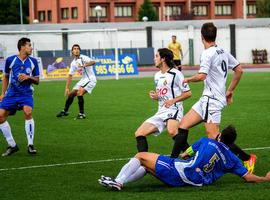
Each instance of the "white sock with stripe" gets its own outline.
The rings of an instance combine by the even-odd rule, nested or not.
[[[7,142],[9,146],[13,147],[16,146],[16,143],[12,135],[10,126],[8,122],[6,120],[4,123],[0,124],[0,128],[3,134],[6,139]]]
[[[25,131],[27,136],[28,144],[29,145],[33,145],[34,135],[34,122],[33,118],[29,120],[25,120]]]

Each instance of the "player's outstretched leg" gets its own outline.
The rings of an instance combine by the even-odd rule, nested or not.
[[[70,114],[68,112],[69,108],[73,102],[74,98],[74,96],[70,96],[66,99],[65,106],[64,110],[61,111],[55,116],[60,118],[61,117],[67,116]]]

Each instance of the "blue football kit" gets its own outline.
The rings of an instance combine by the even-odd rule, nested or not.
[[[157,177],[168,185],[177,186],[191,185],[196,186],[208,185],[214,182],[222,176],[227,173],[232,173],[242,177],[246,175],[248,171],[242,164],[238,157],[233,154],[226,145],[221,142],[212,139],[206,138],[202,138],[191,146],[190,148],[194,156],[187,160],[181,160],[177,158],[171,158],[166,156],[160,155],[157,160],[155,169]]]
[[[0,108],[10,111],[10,114],[15,114],[17,110],[21,110],[23,106],[29,106],[33,108],[34,105],[33,100],[33,90],[32,83],[26,80],[21,82],[18,78],[20,74],[24,74],[35,77],[39,77],[39,72],[38,63],[36,59],[32,57],[28,57],[23,61],[16,55],[15,55],[8,57],[6,60],[4,72],[5,76],[9,75],[9,81],[7,90],[3,99],[1,103],[0,104]]]

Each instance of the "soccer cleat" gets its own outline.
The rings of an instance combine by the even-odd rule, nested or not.
[[[68,116],[69,114],[69,113],[63,110],[64,111],[62,111],[55,116],[58,117],[59,117],[59,118],[64,116]]]
[[[33,145],[29,145],[27,149],[28,153],[31,154],[36,154],[37,152],[37,151],[34,147]]]
[[[249,160],[245,161],[244,160],[244,165],[247,169],[250,175],[251,174],[254,172],[255,165],[257,158],[257,156],[253,154],[250,154],[250,156]]]
[[[13,146],[15,147],[8,146],[6,152],[5,151],[2,155],[3,157],[8,156],[9,156],[14,153],[18,151],[19,149],[17,145]]]
[[[79,113],[75,119],[75,120],[78,119],[85,119],[86,117],[86,115],[82,113]]]
[[[113,179],[109,177],[101,176],[100,180],[99,178],[98,180],[99,184],[100,184],[105,187],[109,187],[113,189],[118,191],[122,190],[123,186],[122,184],[117,182]]]

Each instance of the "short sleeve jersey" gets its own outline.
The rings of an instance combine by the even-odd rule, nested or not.
[[[6,94],[6,96],[22,96],[20,95],[27,96],[32,95],[34,90],[31,82],[25,81],[21,82],[18,78],[20,74],[24,74],[35,77],[39,77],[39,70],[38,63],[36,59],[32,57],[28,57],[23,61],[16,55],[14,55],[7,58],[6,61],[5,65],[4,74],[9,76],[9,83],[8,88]]]
[[[175,60],[179,60],[183,59],[181,57],[180,51],[182,48],[180,43],[178,42],[174,42],[176,43],[171,42],[168,46],[168,50],[169,48],[173,53],[174,57],[172,58]]]
[[[164,73],[160,71],[155,74],[155,78],[156,92],[158,93],[158,97],[159,109],[167,109],[164,105],[164,101],[169,100],[181,95],[184,92],[186,92],[190,90],[189,85],[185,83],[184,85],[183,83],[184,77],[182,73],[178,70],[174,68],[173,68]],[[182,106],[183,102],[178,102],[172,106],[171,107],[171,108],[178,109],[183,109]]]
[[[74,58],[70,65],[69,75],[74,75],[77,71],[82,74],[82,78],[80,79],[85,79],[91,81],[96,81],[96,78],[94,73],[93,66],[81,67],[79,66],[83,66],[86,63],[93,61],[90,57],[86,56],[81,54],[79,58]]]
[[[222,176],[227,173],[232,173],[237,175],[241,177],[245,176],[248,172],[248,171],[242,164],[238,157],[233,154],[226,145],[222,143],[212,139],[206,138],[202,138],[197,142],[192,145],[193,151],[197,153],[191,160],[185,169],[185,173],[189,180],[196,182],[202,182],[203,185],[207,185],[212,183],[218,179]],[[200,176],[197,176],[199,172]],[[176,166],[177,169],[177,163]]]
[[[215,99],[219,101],[224,105],[226,105],[226,83],[228,72],[229,69],[233,69],[239,65],[239,63],[231,54],[227,52],[223,49],[217,46],[213,46],[209,48],[203,51],[203,52],[200,59],[200,66],[199,73],[203,73],[207,74],[206,78],[204,81],[204,86],[203,95],[208,96]]]

